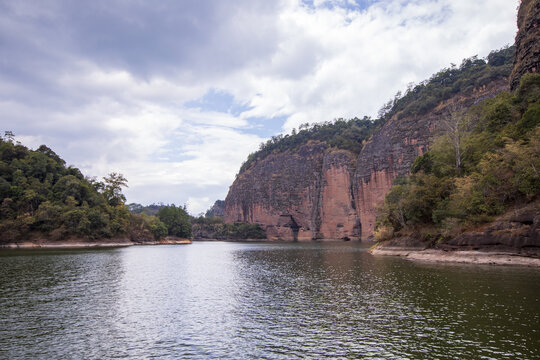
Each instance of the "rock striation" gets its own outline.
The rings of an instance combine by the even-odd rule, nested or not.
[[[514,64],[514,69],[511,75],[511,86],[512,90],[516,89],[519,84],[521,77],[525,74],[531,72],[540,72],[540,0],[522,0],[519,9],[517,22],[518,28],[518,32],[515,39],[516,53]]]

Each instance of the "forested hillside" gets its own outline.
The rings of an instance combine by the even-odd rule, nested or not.
[[[429,151],[417,159],[412,166],[410,177],[397,179],[388,194],[377,221],[376,240],[385,240],[395,236],[419,236],[425,240],[443,242],[480,224],[493,220],[512,206],[534,203],[540,193],[540,74],[528,74],[522,77],[520,86],[514,93],[504,92],[494,98],[485,101],[467,111],[448,112],[442,130],[435,139]]]
[[[120,238],[137,242],[153,241],[168,235],[189,237],[191,228],[184,208],[167,207],[160,210],[159,217],[131,214],[124,204],[125,198],[121,189],[127,186],[127,181],[121,174],[111,173],[101,181],[83,176],[80,170],[65,163],[53,150],[42,144],[37,150],[32,150],[17,142],[12,132],[6,131],[4,137],[0,139],[0,243],[15,243],[25,241],[60,241],[72,239],[78,239],[99,241],[103,239]]]

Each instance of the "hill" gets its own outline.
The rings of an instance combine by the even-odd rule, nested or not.
[[[80,170],[72,166],[66,166],[66,162],[44,144],[36,150],[32,150],[17,142],[12,132],[6,131],[4,137],[0,139],[0,245],[14,245],[23,243],[53,245],[113,243],[123,244],[157,242],[168,235],[190,237],[191,226],[184,208],[166,207],[160,210],[159,217],[131,214],[124,204],[125,198],[121,189],[127,186],[127,181],[121,174],[111,173],[101,181],[83,176]]]

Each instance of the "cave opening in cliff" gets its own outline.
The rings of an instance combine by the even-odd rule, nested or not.
[[[279,219],[278,226],[290,228],[293,236],[293,241],[298,241],[298,235],[300,227],[292,215],[288,214],[282,214]]]

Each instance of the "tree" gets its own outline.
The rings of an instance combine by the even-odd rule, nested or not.
[[[126,199],[122,192],[122,188],[127,187],[127,180],[122,174],[113,172],[107,176],[103,177],[104,183],[103,190],[103,194],[110,206],[116,206],[125,204]]]
[[[452,103],[449,107],[448,113],[446,117],[444,117],[441,123],[446,138],[454,153],[454,166],[457,175],[461,175],[462,170],[463,156],[462,148],[463,146],[462,142],[465,135],[469,129],[468,128],[469,122],[464,110],[460,109],[456,103]]]
[[[15,136],[13,132],[11,131],[5,131],[4,134],[4,140],[8,142],[13,143],[14,141]]]
[[[160,239],[168,235],[168,230],[167,226],[158,218],[153,216],[151,217],[150,218],[149,223],[150,229],[153,235],[158,239]]]
[[[169,235],[180,237],[191,237],[191,224],[189,216],[185,208],[177,207],[174,204],[169,206],[163,207],[157,214],[158,218],[164,223],[167,228]]]

